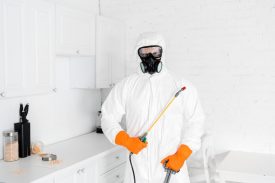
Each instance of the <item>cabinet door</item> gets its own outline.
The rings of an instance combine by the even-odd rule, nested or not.
[[[127,152],[123,149],[120,149],[113,152],[109,153],[98,160],[98,164],[97,169],[98,174],[101,175],[107,172],[116,167],[117,167],[123,163],[127,162],[126,161],[127,156]]]
[[[29,89],[31,90],[30,93],[39,93],[48,92],[52,89],[53,71],[54,50],[53,45],[54,47],[54,4],[43,0],[28,0],[27,7],[28,7],[27,16],[27,23],[28,27],[27,36],[28,40],[27,47],[27,51],[28,65],[26,74],[28,79],[28,83],[30,83]]]
[[[64,170],[56,175],[55,179],[55,183],[92,183],[96,181],[96,175],[95,171],[96,169],[94,161],[87,160],[74,166],[68,169]]]
[[[125,75],[125,67],[124,56],[126,51],[124,46],[125,40],[125,27],[123,23],[106,17],[99,16],[97,17],[96,36],[96,88],[107,88],[113,86],[117,82],[122,79]]]
[[[78,165],[77,174],[77,183],[95,183],[96,181],[96,169],[95,160],[89,160],[89,159],[83,162]]]
[[[4,71],[5,71],[4,66],[4,33],[3,26],[4,24],[3,17],[4,19],[3,14],[3,9],[4,5],[3,0],[0,0],[0,97],[1,99],[2,95],[5,95],[4,90],[4,74],[5,76]]]
[[[92,183],[96,181],[95,178],[96,178],[95,175],[95,170],[94,166],[85,166],[85,167],[79,170],[78,169],[77,175],[78,173],[77,179],[77,183]]]
[[[123,164],[111,170],[105,174],[100,176],[99,175],[98,182],[99,183],[119,183],[123,182],[125,174],[125,163],[123,163]]]
[[[56,37],[57,35],[56,44],[56,50],[57,54],[64,55],[94,55],[95,51],[95,17],[93,13],[78,10],[57,5],[56,8]]]
[[[75,168],[68,168],[70,169],[65,169],[60,172],[59,171],[55,177],[55,181],[53,182],[58,183],[77,183],[77,179],[78,177],[77,172]]]
[[[71,88],[86,89],[94,89],[95,87],[95,58],[94,56],[92,57],[71,57],[70,60],[70,82]]]
[[[20,96],[49,91],[52,87],[52,67],[54,52],[53,44],[54,36],[54,4],[48,1],[40,0],[0,0],[0,49],[1,47],[0,56],[0,93],[2,97],[9,97]]]
[[[2,86],[1,97],[9,97],[22,95],[26,92],[25,81],[25,74],[24,76],[25,68],[24,69],[25,61],[25,51],[24,42],[28,40],[24,40],[25,27],[24,16],[25,18],[24,11],[24,2],[20,0],[0,0],[0,7],[1,8],[0,15],[0,24],[1,53],[0,66],[1,70],[0,77],[0,81]]]

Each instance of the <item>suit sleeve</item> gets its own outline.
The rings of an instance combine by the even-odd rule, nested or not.
[[[204,121],[205,117],[204,112],[201,105],[196,88],[192,85],[186,89],[186,94],[184,97],[183,104],[184,108],[183,109],[184,116],[187,121],[187,125],[186,123],[184,130],[183,128],[183,133],[182,144],[186,145],[194,152],[200,149],[201,145],[201,138],[204,132]]]
[[[120,123],[124,114],[125,114],[125,105],[126,97],[125,80],[123,80],[114,86],[102,106],[102,113],[101,126],[104,133],[111,143],[115,144],[115,138],[118,133],[122,130]]]

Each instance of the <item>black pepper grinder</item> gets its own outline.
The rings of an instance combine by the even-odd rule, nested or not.
[[[26,117],[28,117],[27,116],[29,109],[29,104],[26,104],[25,108],[24,106],[23,108],[23,104],[20,104],[19,114],[20,116],[20,120],[19,122],[14,124],[14,131],[18,132],[19,153],[19,157],[22,158],[26,157],[31,155],[31,151],[30,134],[30,124]]]

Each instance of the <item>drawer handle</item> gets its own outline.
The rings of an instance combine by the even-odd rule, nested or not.
[[[116,178],[120,178],[120,175],[116,175]]]

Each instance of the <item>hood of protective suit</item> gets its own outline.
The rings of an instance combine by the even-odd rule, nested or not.
[[[136,46],[134,52],[136,60],[138,64],[139,65],[141,61],[140,57],[138,55],[138,50],[140,47],[153,45],[157,45],[161,46],[163,50],[161,59],[162,65],[162,70],[160,73],[165,71],[166,70],[165,63],[166,47],[164,39],[162,35],[158,33],[154,32],[147,32],[140,34],[140,35],[137,40]],[[138,73],[142,73],[142,72],[139,66],[138,69]]]

